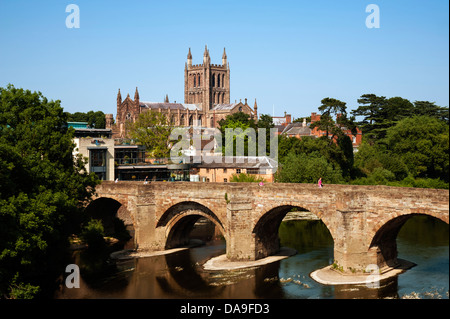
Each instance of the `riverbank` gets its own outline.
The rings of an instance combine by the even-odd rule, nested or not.
[[[110,255],[110,258],[114,260],[126,260],[136,258],[142,258],[158,256],[164,255],[171,254],[181,251],[186,250],[204,245],[204,241],[193,239],[191,239],[188,245],[180,248],[176,248],[159,251],[151,251],[129,250],[123,250],[115,252]]]
[[[268,257],[253,261],[229,261],[225,254],[213,258],[207,261],[202,267],[206,270],[232,270],[246,268],[255,267],[264,265],[278,261],[289,257],[296,254],[298,252],[292,248],[282,247],[278,253],[274,255]]]
[[[380,281],[386,279],[396,276],[417,265],[416,264],[402,259],[398,259],[398,265],[395,267],[385,267],[381,269],[379,274],[344,274],[337,270],[333,269],[331,265],[318,270],[312,272],[310,275],[311,278],[320,283],[326,285],[360,284],[364,284],[371,285],[375,284]]]

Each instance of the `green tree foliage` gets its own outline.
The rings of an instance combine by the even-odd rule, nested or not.
[[[417,101],[413,103],[406,99],[398,97],[387,98],[383,96],[377,96],[374,94],[364,94],[356,101],[361,105],[351,113],[355,116],[362,117],[362,119],[356,123],[361,129],[368,142],[372,144],[383,139],[386,135],[389,128],[394,126],[400,121],[407,118],[424,115],[444,121],[448,124],[449,120],[449,111],[448,107],[443,107],[437,106],[434,102],[422,101]]]
[[[83,228],[81,232],[79,237],[84,243],[88,245],[88,248],[92,251],[100,251],[106,247],[106,243],[104,239],[105,233],[103,225],[101,220],[91,219]]]
[[[226,150],[227,146],[232,147],[234,156],[244,156],[248,155],[249,143],[253,143],[252,146],[257,144],[257,140],[252,140],[248,133],[247,129],[251,129],[256,133],[257,126],[254,120],[247,114],[243,112],[237,112],[226,116],[226,118],[219,121],[219,129],[222,135],[222,153],[226,156]],[[235,134],[232,136],[226,134],[227,130],[231,131],[232,130]],[[243,148],[242,150],[237,147],[238,143],[243,143]],[[257,147],[256,150],[257,153]]]
[[[106,121],[105,114],[101,111],[90,111],[86,113],[80,112],[76,112],[72,114],[67,112],[67,117],[69,122],[87,122],[89,127],[99,129],[105,129],[106,125]]]
[[[275,177],[277,182],[288,183],[316,183],[321,177],[324,183],[331,183],[335,184],[344,182],[340,168],[331,163],[322,155],[318,152],[304,153],[297,155],[292,152],[286,156],[284,163],[279,167]]]
[[[363,143],[355,157],[355,167],[361,172],[362,176],[354,181],[355,184],[378,184],[417,187],[427,187],[448,188],[449,176],[449,127],[444,121],[428,116],[417,116],[410,118],[405,118],[387,130],[385,138],[378,143],[373,144]]]
[[[413,103],[401,97],[388,98],[365,93],[357,102],[361,105],[351,113],[361,119],[356,123],[363,132],[363,141],[357,153],[353,154],[352,144],[348,136],[338,130],[342,127],[353,129],[353,117],[338,123],[339,117],[333,122],[334,115],[339,113],[346,114],[345,102],[329,98],[323,99],[319,109],[322,113],[321,120],[311,125],[327,132],[331,140],[324,137],[316,139],[308,138],[297,139],[279,136],[279,159],[281,166],[278,172],[278,181],[291,182],[313,182],[321,174],[325,183],[342,182],[357,184],[449,188],[449,115],[448,107],[441,107],[427,101],[417,101]],[[325,162],[335,171],[334,175],[326,175]],[[304,172],[321,172],[308,175]],[[312,157],[317,159],[315,165]]]
[[[332,98],[325,98],[321,100],[322,105],[318,108],[321,112],[321,116],[320,120],[315,122],[310,125],[310,128],[313,129],[317,127],[318,129],[326,132],[325,137],[331,137],[329,141],[330,144],[334,142],[335,137],[339,137],[344,136],[343,128],[350,129],[356,136],[356,125],[354,122],[354,118],[348,118],[346,108],[346,103],[336,99]]]
[[[0,88],[0,177],[1,181],[0,186],[0,292],[3,296],[16,297],[30,297],[35,295],[44,282],[53,282],[47,278],[60,271],[62,252],[68,243],[67,236],[75,230],[73,225],[77,225],[80,219],[83,206],[92,196],[98,181],[94,174],[88,174],[84,168],[85,163],[82,158],[73,156],[73,130],[67,128],[67,117],[63,112],[59,101],[49,101],[40,93],[15,88],[12,84],[5,88]]]
[[[293,138],[288,138],[284,136],[279,136],[279,160],[282,166],[291,165],[288,163],[293,157],[288,157],[291,153],[295,156],[314,154],[316,158],[319,154],[334,170],[335,168],[337,174],[333,176],[332,180],[341,182],[351,177],[353,166],[353,151],[350,139],[346,136],[342,136],[338,138],[337,143],[330,144],[328,138],[324,137],[319,138],[305,137],[301,139]],[[287,183],[289,179],[284,176],[283,178]],[[337,175],[341,176],[336,178]],[[331,181],[325,181],[329,183]]]
[[[256,176],[251,174],[239,173],[241,174],[233,174],[230,179],[230,182],[265,182],[265,179],[261,177]]]
[[[414,177],[423,178],[441,178],[448,183],[449,167],[449,126],[443,122],[427,116],[419,116],[411,118],[407,118],[401,121],[395,126],[387,130],[385,142],[394,156],[402,160],[406,165],[410,174]]]
[[[157,158],[170,157],[170,146],[171,144],[169,138],[173,128],[173,126],[169,118],[162,113],[150,110],[140,114],[136,122],[127,122],[127,129],[130,138],[135,140],[137,143],[145,146],[148,152],[150,152],[152,156]]]

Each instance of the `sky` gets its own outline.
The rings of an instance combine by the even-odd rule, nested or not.
[[[162,102],[167,93],[171,102],[184,102],[184,68],[189,47],[193,56],[193,64],[201,64],[205,45],[208,46],[212,64],[220,64],[225,46],[231,71],[231,102],[248,99],[250,106],[257,100],[259,113],[281,116],[286,112],[295,118],[309,116],[311,112],[317,112],[323,98],[330,97],[346,102],[349,111],[357,108],[360,95],[371,93],[388,97],[398,96],[411,100],[432,101],[441,106],[449,106],[449,2],[442,0],[363,0],[269,1],[261,0],[181,1],[177,0],[159,1],[130,0],[126,1],[58,0],[0,0],[0,87],[5,87],[10,83],[16,87],[42,92],[47,98],[59,101],[66,112],[102,111],[116,115],[116,98],[119,87],[124,98],[128,92],[132,98],[138,86],[141,101]],[[79,28],[67,28],[66,19],[73,17],[73,11],[66,12],[66,6],[76,4],[79,9]],[[379,28],[367,28],[366,19],[370,22],[379,21]],[[367,12],[365,7],[375,3],[380,10]]]

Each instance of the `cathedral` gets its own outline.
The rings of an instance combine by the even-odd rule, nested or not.
[[[127,136],[126,127],[126,121],[136,121],[140,113],[145,112],[150,110],[164,113],[171,121],[176,126],[188,127],[191,126],[198,126],[208,128],[213,128],[218,127],[218,122],[230,114],[238,112],[243,112],[249,115],[257,121],[257,105],[256,100],[252,109],[247,103],[247,98],[243,103],[242,101],[230,103],[230,69],[225,49],[222,56],[222,64],[211,64],[209,51],[205,45],[205,50],[203,56],[203,64],[192,65],[192,56],[190,48],[187,57],[184,73],[184,103],[170,103],[167,94],[164,102],[150,102],[140,101],[139,94],[137,87],[132,100],[129,93],[123,101],[119,88],[117,96],[117,112],[115,124],[111,113],[106,115],[106,127],[112,129],[114,138],[124,138]]]

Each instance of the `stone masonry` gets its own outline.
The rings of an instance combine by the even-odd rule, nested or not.
[[[139,250],[163,250],[179,246],[187,243],[189,233],[197,220],[202,216],[212,221],[222,233],[226,240],[227,256],[229,260],[257,260],[276,253],[279,249],[278,228],[284,216],[294,207],[300,207],[306,209],[320,218],[329,230],[334,241],[334,262],[345,271],[363,270],[370,264],[394,267],[397,263],[396,235],[407,219],[415,214],[430,215],[449,224],[449,190],[404,188],[376,186],[326,185],[323,189],[311,184],[265,184],[261,187],[256,183],[224,183],[158,182],[145,185],[141,182],[103,182],[97,189],[96,201],[103,198],[112,199],[120,203],[119,216],[133,224],[135,231],[135,244]]]

